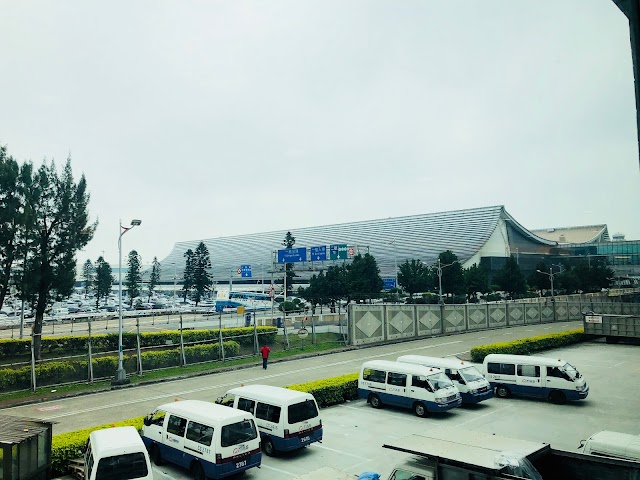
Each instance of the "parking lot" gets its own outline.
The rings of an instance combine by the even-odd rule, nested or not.
[[[543,356],[560,357],[571,362],[586,377],[591,392],[586,400],[562,405],[551,404],[545,401],[520,398],[491,399],[477,406],[459,408],[447,413],[423,419],[416,418],[410,411],[388,408],[377,411],[361,400],[321,410],[324,429],[324,440],[322,444],[314,444],[300,451],[276,457],[263,456],[262,468],[248,471],[243,478],[257,479],[289,478],[329,465],[357,475],[365,471],[375,471],[386,476],[406,455],[381,448],[383,443],[391,439],[444,427],[461,427],[461,434],[468,429],[534,441],[551,443],[554,448],[576,451],[580,441],[600,430],[611,430],[640,435],[637,411],[640,406],[640,384],[637,380],[640,370],[637,345],[608,345],[600,340],[557,350],[545,352]],[[188,472],[169,466],[155,467],[156,479],[190,479]],[[392,354],[385,358],[394,359]]]

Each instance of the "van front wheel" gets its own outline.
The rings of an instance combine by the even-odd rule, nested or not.
[[[195,462],[192,466],[191,470],[194,480],[206,480],[206,477],[202,466],[199,462]]]
[[[151,459],[155,465],[159,466],[163,463],[161,455],[159,448],[156,444],[153,444],[150,453]]]
[[[369,397],[369,402],[373,408],[381,408],[382,404],[379,398],[376,394],[371,394]]]
[[[428,411],[425,407],[425,405],[421,402],[415,402],[413,406],[413,410],[416,416],[423,418],[427,416],[428,416]]]
[[[496,396],[500,398],[506,398],[510,396],[510,391],[506,386],[500,385],[496,387]]]
[[[272,441],[268,438],[264,438],[263,443],[263,445],[264,453],[269,456],[273,456],[275,453],[275,449]]]
[[[549,395],[549,399],[552,403],[557,404],[562,404],[566,403],[566,397],[564,393],[559,391],[551,391]]]

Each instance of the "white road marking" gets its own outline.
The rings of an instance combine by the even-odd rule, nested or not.
[[[261,469],[263,468],[277,472],[283,474],[285,474],[292,477],[296,476],[296,474],[276,468],[269,466],[268,466],[263,463],[262,463],[260,467]]]
[[[365,461],[369,460],[368,458],[348,453],[344,452],[343,450],[339,450],[324,446],[325,445],[320,445],[316,443],[314,443],[310,445],[311,447],[318,448],[330,451],[351,457],[356,458],[360,460]]]

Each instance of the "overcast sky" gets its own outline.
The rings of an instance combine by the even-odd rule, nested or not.
[[[611,0],[514,0],[258,1],[0,1],[0,141],[18,161],[56,161],[60,169],[70,153],[75,176],[85,175],[91,195],[90,212],[100,222],[94,239],[78,256],[79,263],[102,256],[117,266],[119,223],[141,218],[142,225],[123,236],[123,257],[135,247],[147,264],[168,255],[175,242],[266,231],[304,227],[502,204],[527,229],[607,223],[610,233],[622,232],[630,239],[640,239],[640,189],[633,80],[627,20]]]

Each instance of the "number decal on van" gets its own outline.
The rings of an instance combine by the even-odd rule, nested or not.
[[[236,461],[235,467],[236,469],[244,467],[247,465],[247,460],[243,460],[245,461],[237,462]]]
[[[304,436],[306,437],[301,437],[301,439],[300,439],[302,443],[310,441],[310,436]]]

